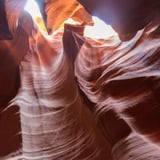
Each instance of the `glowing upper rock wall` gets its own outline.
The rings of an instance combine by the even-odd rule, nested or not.
[[[46,7],[47,21],[48,27],[52,29],[52,31],[54,31],[60,27],[62,24],[63,26],[64,21],[71,17],[76,21],[77,21],[84,24],[90,24],[92,22],[91,17],[79,3],[75,0],[66,1],[62,0],[50,0],[46,3]]]

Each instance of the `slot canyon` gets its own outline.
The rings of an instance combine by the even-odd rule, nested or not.
[[[67,0],[1,0],[0,3],[0,160],[160,160],[160,107],[160,73],[160,0]]]

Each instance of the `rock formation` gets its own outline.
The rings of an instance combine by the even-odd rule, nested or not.
[[[129,4],[127,0],[122,0],[121,5],[116,0],[111,2],[106,0],[94,1],[72,0],[68,1],[60,0],[48,0],[44,1],[46,17],[46,26],[51,30],[50,34],[41,32],[29,14],[24,10],[25,0],[20,3],[15,0],[10,1],[6,0],[3,4],[4,8],[0,7],[1,18],[0,27],[5,28],[5,32],[0,31],[0,115],[0,159],[9,160],[13,159],[40,160],[133,160],[160,160],[160,91],[160,20],[158,16],[159,1],[152,1],[147,0],[144,9],[140,10],[145,2],[143,0]],[[106,22],[111,24],[118,34],[97,39],[92,37],[88,37],[84,33],[86,25],[94,25],[92,15],[98,16]],[[75,24],[67,24],[66,19],[72,18]],[[119,14],[115,11],[120,7]],[[133,16],[132,12],[136,13],[137,9],[137,14]],[[128,22],[128,17],[131,17]]]

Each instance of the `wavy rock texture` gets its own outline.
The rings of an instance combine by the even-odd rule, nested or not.
[[[8,106],[9,101],[13,99],[16,95],[20,86],[20,76],[19,65],[21,60],[22,60],[28,49],[29,44],[28,40],[29,36],[30,35],[26,32],[29,27],[25,24],[24,28],[23,25],[22,27],[23,22],[27,21],[29,24],[32,20],[28,21],[30,16],[20,14],[22,7],[21,7],[24,1],[22,1],[16,5],[16,3],[14,0],[12,1],[6,1],[6,14],[9,26],[10,31],[12,34],[12,39],[10,40],[1,40],[0,43],[0,78],[0,135],[1,139],[0,148],[0,158],[8,154],[10,158],[13,155],[20,154],[16,152],[21,146],[21,141],[22,141],[20,133],[21,129],[20,126],[20,122],[19,107],[17,106],[13,106],[10,108],[6,109],[7,104]],[[20,19],[20,15],[25,17],[22,21]],[[17,10],[15,6],[19,6]],[[26,26],[26,30],[25,32],[25,28]],[[5,159],[7,158],[3,158],[1,159]]]
[[[13,40],[9,41],[0,41],[0,62],[1,66],[0,71],[1,76],[0,81],[0,137],[1,141],[0,146],[0,159],[9,160],[25,159],[30,160],[107,160],[160,160],[160,108],[160,37],[160,23],[159,19],[154,20],[142,29],[130,40],[123,42],[116,36],[109,37],[105,39],[96,39],[84,37],[83,34],[84,24],[92,24],[91,17],[78,2],[73,0],[68,3],[61,0],[56,1],[52,0],[45,1],[46,5],[47,22],[52,31],[51,35],[43,35],[34,25],[29,15],[22,11],[25,1],[16,4],[16,0],[10,1],[6,0],[6,13],[10,31],[13,36]],[[82,24],[79,26],[65,25],[64,30],[57,30],[69,16]],[[17,11],[16,6],[20,6]]]
[[[160,137],[159,138],[160,126],[159,122],[160,114],[160,96],[159,92],[160,88],[160,64],[159,60],[160,56],[160,52],[159,23],[153,22],[137,33],[136,36],[129,41],[125,42],[121,42],[117,37],[109,37],[105,40],[98,40],[86,38],[84,43],[77,57],[75,64],[75,74],[78,80],[81,89],[90,101],[94,103],[93,110],[97,121],[104,135],[113,147],[116,145],[116,151],[113,149],[113,155],[114,159],[125,159],[123,160],[132,159],[159,159],[160,147],[159,149]],[[134,135],[133,137],[127,138],[127,133],[128,135],[131,131],[139,133],[143,137],[142,139]],[[152,152],[153,148],[152,143],[156,144],[155,152]],[[119,140],[121,141],[122,145],[117,145]],[[145,154],[145,149],[150,154]],[[133,144],[133,148],[129,146]],[[122,150],[126,145],[126,149]],[[145,148],[142,147],[146,144]]]
[[[80,98],[74,78],[72,66],[65,54],[63,50],[62,37],[61,32],[59,36],[45,37],[39,33],[29,38],[30,48],[20,65],[21,81],[21,87],[17,96],[12,102],[20,107],[20,112],[22,135],[22,151],[24,159],[54,159],[58,160],[73,159],[77,160],[80,159],[93,159],[97,160],[102,159],[111,159],[109,153],[109,148],[105,142],[105,139],[101,136],[90,112],[82,102]]]

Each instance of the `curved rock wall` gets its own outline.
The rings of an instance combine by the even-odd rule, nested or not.
[[[143,160],[160,159],[160,147],[159,149],[160,138],[159,134],[160,130],[160,95],[160,61],[160,23],[159,18],[155,17],[146,25],[128,40],[124,42],[120,40],[118,36],[109,36],[105,39],[100,39],[88,38],[83,35],[83,30],[86,24],[92,24],[91,17],[77,1],[71,1],[68,3],[61,0],[55,1],[52,0],[46,1],[46,11],[48,27],[52,29],[52,34],[48,35],[42,34],[35,26],[30,16],[22,10],[25,1],[19,4],[21,9],[15,11],[16,1],[6,1],[7,6],[7,19],[9,24],[9,28],[13,36],[13,40],[0,40],[1,69],[0,88],[0,138],[2,143],[0,143],[0,159],[23,159],[66,160],[70,159],[77,160],[130,160],[134,159]],[[73,25],[64,25],[63,22],[70,17],[79,22],[81,26]],[[95,4],[88,3],[93,9]],[[157,1],[153,6],[159,6]],[[58,30],[59,27],[65,26]]]

